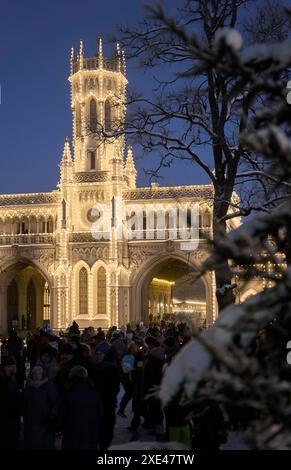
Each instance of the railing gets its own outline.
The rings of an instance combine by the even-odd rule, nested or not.
[[[130,239],[137,240],[172,240],[185,241],[193,239],[211,239],[211,232],[210,228],[199,228],[199,238],[197,233],[190,228],[182,229],[169,229],[167,228],[163,229],[159,229],[155,229],[147,230],[134,230],[130,231]]]
[[[190,228],[184,229],[183,231],[178,229],[165,229],[141,230],[132,230],[127,232],[123,231],[122,234],[123,239],[134,240],[154,240],[158,241],[163,240],[170,240],[185,241],[189,240],[198,239],[195,232],[194,237]],[[73,242],[80,242],[105,241],[110,239],[110,230],[101,232],[96,231],[96,233],[88,232],[74,232],[71,234],[70,241]],[[199,228],[199,239],[203,239],[206,240],[211,238],[211,228]],[[117,232],[117,238],[119,235]]]
[[[54,235],[45,233],[46,234],[27,234],[9,235],[5,235],[1,234],[0,237],[0,246],[3,245],[20,245],[43,244],[52,244],[54,241]]]
[[[104,58],[103,60],[103,64],[102,69],[115,72],[119,71],[119,67],[120,65],[120,70],[123,74],[123,64],[121,60],[119,63],[118,59],[112,58],[114,59],[108,59]],[[83,61],[83,70],[95,70],[99,68],[99,61],[98,57],[92,57],[88,58],[84,58]],[[80,68],[80,61],[76,61],[73,65],[73,73],[79,72]]]

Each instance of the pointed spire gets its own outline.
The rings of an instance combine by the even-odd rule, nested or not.
[[[70,183],[72,182],[73,168],[73,163],[70,148],[69,137],[66,137],[64,145],[64,148],[60,165],[60,185],[62,186],[63,184]]]
[[[100,36],[98,39],[98,65],[101,70],[103,67],[103,46],[102,39]]]
[[[122,50],[122,60],[123,70],[123,74],[126,75],[126,63],[125,52],[126,51]]]
[[[84,54],[84,50],[83,41],[81,38],[80,42],[79,53],[79,68],[80,70],[83,69]]]
[[[125,176],[127,177],[130,188],[135,188],[136,186],[136,181],[137,173],[134,160],[133,153],[131,145],[128,145],[127,157],[124,170]]]
[[[72,76],[73,72],[73,67],[75,59],[74,48],[75,47],[71,47],[70,62],[70,73]]]
[[[116,47],[117,63],[117,70],[120,71],[121,71],[121,52],[119,43],[117,41]]]
[[[67,162],[72,162],[72,158],[71,154],[70,145],[69,137],[67,136],[65,139],[64,148],[62,156],[62,163]]]
[[[133,146],[129,145],[128,146],[127,156],[126,165],[135,166],[134,161],[132,147]]]

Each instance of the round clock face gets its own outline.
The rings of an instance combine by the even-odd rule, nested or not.
[[[100,213],[98,209],[97,209],[92,208],[87,211],[87,219],[90,223],[94,223],[95,222],[99,219],[100,215]]]

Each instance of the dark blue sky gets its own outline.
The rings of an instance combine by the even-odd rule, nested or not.
[[[14,193],[44,191],[49,191],[55,187],[59,178],[59,164],[65,136],[71,136],[71,125],[72,121],[69,103],[69,58],[71,45],[78,47],[79,39],[83,38],[85,45],[85,55],[92,55],[96,53],[96,37],[114,31],[117,24],[135,24],[143,17],[143,1],[133,0],[2,0],[0,15],[0,74],[1,94],[0,117],[0,193]],[[188,184],[207,182],[197,168],[189,168],[178,164],[173,168],[166,171],[161,185]],[[146,86],[147,80],[141,71],[128,64],[128,80],[137,87]],[[138,161],[139,178],[138,183],[143,186],[149,184],[141,169],[151,165],[144,159]],[[173,0],[172,4],[179,4],[180,0]]]

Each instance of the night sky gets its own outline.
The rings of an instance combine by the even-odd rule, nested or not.
[[[69,59],[71,46],[78,48],[80,38],[84,39],[86,56],[97,54],[96,36],[116,31],[116,24],[129,24],[134,25],[141,20],[144,12],[143,1],[135,0],[24,0],[2,0],[0,15],[0,74],[1,94],[0,117],[0,154],[1,158],[0,193],[13,193],[49,191],[55,188],[59,178],[59,164],[66,135],[71,138],[71,129],[72,119],[69,101]],[[177,164],[173,168],[165,170],[160,184],[164,186],[170,185],[193,184],[209,182],[197,167]],[[140,69],[129,62],[127,69],[128,80],[135,88],[144,89],[149,86],[150,81]],[[145,158],[141,159],[136,155],[139,174],[138,186],[148,186],[148,180],[142,169],[152,166]],[[167,5],[179,5],[180,0],[172,0]],[[110,46],[105,46],[105,55],[109,55]]]

